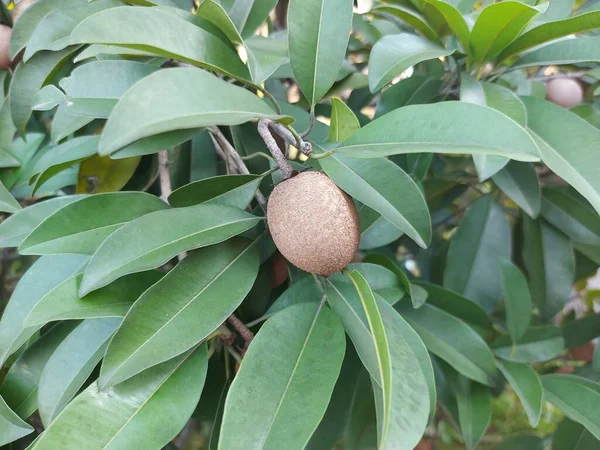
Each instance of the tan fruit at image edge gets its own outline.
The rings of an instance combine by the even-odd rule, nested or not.
[[[565,108],[571,108],[580,104],[583,99],[583,90],[580,84],[575,80],[567,78],[557,78],[548,82],[546,98],[550,101]]]
[[[14,24],[17,20],[23,13],[26,9],[34,3],[35,3],[35,0],[22,0],[15,4],[15,5],[12,11],[12,15],[13,23]]]
[[[0,25],[0,69],[4,70],[10,68],[11,64],[9,55],[10,37],[12,32],[11,28],[5,25]]]
[[[319,172],[303,172],[278,184],[269,198],[267,209],[267,219],[270,232],[277,247],[282,254],[290,263],[307,272],[328,276],[346,267],[352,260],[358,248],[360,237],[360,229],[358,213],[350,197],[341,190],[325,175]]]

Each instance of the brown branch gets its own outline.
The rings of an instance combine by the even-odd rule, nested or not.
[[[282,174],[284,180],[289,178],[292,176],[293,170],[291,166],[277,144],[269,128],[269,121],[262,119],[259,120],[257,129],[262,139],[265,143],[271,154],[275,160]]]
[[[254,334],[244,325],[242,321],[233,314],[227,318],[228,323],[234,327],[234,329],[238,332],[245,342],[245,347],[246,349],[254,337]]]

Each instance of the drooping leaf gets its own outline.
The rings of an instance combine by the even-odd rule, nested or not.
[[[518,343],[513,343],[509,335],[504,335],[495,340],[492,345],[493,351],[502,358],[510,361],[527,363],[530,362],[540,362],[549,360],[561,353],[564,348],[564,339],[560,329],[552,325],[544,325],[538,326],[530,327]]]
[[[128,312],[108,348],[103,362],[98,385],[103,389],[114,385],[137,374],[145,369],[170,359],[190,349],[204,339],[220,325],[237,309],[252,287],[258,274],[259,260],[255,246],[243,240],[226,242],[214,247],[199,250],[189,255],[160,281],[144,293]],[[170,302],[163,302],[167,296]]]
[[[426,247],[431,242],[431,223],[428,209],[423,195],[413,179],[394,163],[386,159],[358,159],[339,154],[320,160],[321,166],[332,180],[348,194],[375,210],[404,232],[422,247]]]
[[[596,439],[600,439],[600,414],[597,407],[598,401],[600,401],[600,389],[597,383],[588,380],[574,375],[544,375],[541,378],[544,389],[544,398],[562,410],[569,418],[578,422],[585,426],[589,432],[593,434]]]
[[[0,211],[9,213],[13,214],[18,212],[23,209],[19,203],[6,188],[0,180]]]
[[[401,34],[385,36],[376,43],[372,50],[369,61],[369,87],[372,93],[377,92],[396,77],[409,68],[420,62],[450,55],[454,50],[445,48],[428,40],[418,36],[406,33]]]
[[[204,384],[208,364],[207,349],[203,346],[146,371],[134,378],[102,392],[94,382],[72,401],[51,424],[33,446],[31,450],[52,450],[59,448],[66,450],[81,449],[82,445],[91,450],[126,448],[161,448],[177,435],[191,415],[200,397]]]
[[[331,121],[329,133],[329,140],[332,142],[340,142],[348,139],[360,128],[360,124],[353,111],[341,100],[335,97],[331,99],[332,106]]]
[[[33,100],[33,104],[32,109],[38,111],[46,111],[50,110],[54,108],[65,101],[66,97],[64,93],[54,85],[47,85],[40,90],[35,96]]]
[[[248,174],[250,175],[226,175],[207,178],[186,185],[174,191],[168,198],[169,204],[175,207],[182,207],[191,206],[203,203],[216,204],[231,206],[241,209],[245,209],[253,198],[263,177],[259,175]]]
[[[43,423],[47,428],[63,408],[77,393],[103,356],[109,339],[121,322],[120,318],[86,320],[78,325],[60,344],[46,363],[40,376],[37,397],[39,413]]]
[[[344,59],[351,29],[352,17],[352,2],[348,0],[291,0],[289,4],[288,17],[288,37],[290,60],[294,75],[300,89],[311,105],[315,105],[329,90],[336,80]]]
[[[253,119],[268,118],[275,119],[279,118],[267,104],[255,95],[244,89],[228,83],[207,72],[193,68],[173,68],[156,72],[139,82],[122,97],[110,116],[102,135],[100,143],[100,154],[106,155],[118,150],[142,138],[174,130],[196,128],[211,125],[237,125]],[[188,89],[188,86],[202,86],[202,89]],[[140,104],[140,98],[145,100]]]
[[[248,58],[248,64],[251,76],[254,83],[262,83],[267,79],[281,66],[289,62],[288,45],[285,39],[269,37],[271,38],[256,35],[245,40],[245,47]]]
[[[531,217],[536,218],[539,214],[541,206],[541,197],[540,186],[536,171],[532,164],[514,161],[510,161],[506,166],[491,178],[494,182],[502,191]]]
[[[360,263],[352,263],[347,266],[348,271],[358,270],[367,282],[374,294],[378,295],[391,305],[403,298],[406,293],[404,287],[398,277],[394,272],[383,266],[365,261]],[[341,282],[350,283],[347,277],[341,273],[337,273],[328,278],[336,283]]]
[[[133,8],[124,6],[101,11],[87,18],[74,29],[70,38],[72,44],[103,44],[116,45],[138,49],[149,50],[158,55],[181,60],[188,63],[236,77],[249,78],[248,71],[232,48],[198,23],[191,23],[179,15],[160,8]],[[190,95],[196,90],[189,90]],[[190,21],[195,18],[190,15]]]
[[[358,208],[361,230],[361,238],[359,244],[359,249],[364,250],[382,247],[395,241],[403,235],[402,231],[392,223],[376,211],[362,203]]]
[[[29,434],[34,431],[34,428],[23,420],[11,410],[2,397],[0,397],[0,445],[4,446],[5,445],[15,441]]]
[[[457,389],[456,396],[459,415],[459,422],[467,450],[472,450],[476,448],[478,443],[485,434],[490,422],[491,416],[491,396],[488,388],[463,378],[462,377],[461,389]]]
[[[83,274],[79,273],[68,278],[44,295],[30,311],[23,321],[24,327],[42,326],[47,323],[60,320],[87,319],[114,317],[124,317],[135,300],[151,286],[160,280],[164,274],[158,271],[148,271],[126,276],[81,298],[77,295]]]
[[[496,362],[503,375],[508,381],[519,397],[524,407],[532,427],[536,427],[539,422],[541,415],[543,403],[543,388],[539,376],[532,367],[527,364],[514,362],[497,360]]]
[[[362,158],[374,158],[396,154],[428,152],[445,153],[490,154],[504,156],[521,161],[536,161],[540,158],[537,147],[527,132],[512,120],[492,109],[463,102],[444,102],[430,105],[413,105],[395,110],[375,120],[362,128],[337,148],[337,153]],[[483,122],[486,126],[480,127]]]
[[[540,48],[527,53],[515,62],[511,69],[535,66],[558,65],[571,64],[600,61],[600,37],[596,37],[580,38],[563,40],[545,45]]]
[[[523,217],[523,258],[529,281],[532,301],[539,310],[543,319],[547,319],[553,316],[563,308],[568,299],[574,279],[575,261],[571,243],[568,238],[556,229],[541,221]]]
[[[552,450],[597,450],[600,446],[600,440],[596,439],[583,425],[568,418],[564,418],[558,426],[552,437]]]
[[[0,323],[0,363],[4,363],[7,357],[19,349],[41,326],[24,326],[23,320],[38,302],[50,291],[66,279],[80,270],[88,258],[78,255],[59,255],[39,258],[22,277],[12,295],[3,313]]]
[[[125,224],[137,218],[156,211],[167,209],[168,205],[157,197],[141,192],[117,192],[88,196],[65,206],[47,218],[29,234],[19,247],[19,253],[24,254],[34,254],[38,255],[60,253],[70,253],[93,254],[106,238]]]
[[[513,342],[518,343],[525,333],[530,324],[532,316],[532,303],[527,280],[517,266],[508,261],[502,261],[501,268],[502,280],[508,332]]]
[[[82,296],[111,282],[124,275],[158,267],[181,252],[222,242],[251,228],[259,222],[259,218],[236,208],[218,205],[199,205],[191,207],[172,209],[151,213],[129,222],[107,238],[92,257],[85,271],[79,292]]]
[[[324,415],[342,364],[345,346],[345,340],[341,323],[332,311],[324,305],[306,303],[290,307],[280,312],[268,320],[251,342],[227,396],[218,448],[225,450],[247,449],[248,443],[263,449],[303,449]]]
[[[425,3],[429,4],[433,8],[444,18],[448,26],[457,38],[463,48],[463,52],[467,52],[469,48],[469,44],[470,30],[465,19],[461,13],[467,11],[459,11],[456,7],[458,5],[440,0],[425,0]]]
[[[275,6],[278,0],[232,0],[227,11],[229,16],[243,38],[247,38],[251,36],[268,17],[271,11]]]
[[[197,8],[196,15],[210,22],[219,28],[229,39],[232,43],[242,43],[243,39],[240,35],[235,25],[223,7],[219,2],[219,0],[203,0]]]
[[[484,196],[469,207],[456,234],[450,244],[444,276],[444,286],[464,295],[480,305],[486,311],[492,311],[502,294],[502,284],[500,274],[500,259],[511,259],[511,235],[510,228],[504,216],[504,211],[494,200],[491,196]]]

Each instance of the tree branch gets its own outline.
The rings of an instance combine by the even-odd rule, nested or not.
[[[172,187],[169,166],[169,158],[167,150],[163,150],[158,153],[159,169],[159,174],[161,194],[160,198],[165,202],[168,203],[168,198],[172,192]]]
[[[242,321],[233,314],[227,318],[228,323],[232,325],[244,340],[245,342],[245,348],[247,348],[250,343],[254,339],[254,335],[249,329],[249,328],[244,325]]]
[[[284,180],[289,178],[292,176],[293,170],[291,166],[277,144],[269,128],[269,121],[262,119],[259,120],[257,129],[261,137],[265,143],[271,154],[276,161],[278,166],[282,173],[282,177]]]

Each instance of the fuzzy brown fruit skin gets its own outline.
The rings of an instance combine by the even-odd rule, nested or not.
[[[288,261],[298,268],[311,273],[328,276],[346,267],[352,260],[358,248],[360,237],[360,227],[358,213],[351,199],[325,175],[319,172],[303,172],[278,184],[270,195],[267,207],[267,220],[271,235],[278,249]]]
[[[556,78],[547,83],[547,93],[546,97],[548,100],[565,108],[571,108],[580,104],[583,99],[583,90],[580,84],[575,80],[567,78]]]
[[[35,4],[35,0],[22,0],[15,4],[15,5],[12,11],[12,15],[13,23],[14,24],[17,20],[23,13],[26,9],[30,7],[34,2]]]
[[[5,70],[11,67],[11,63],[9,53],[10,40],[12,29],[5,25],[0,25],[0,69]]]

